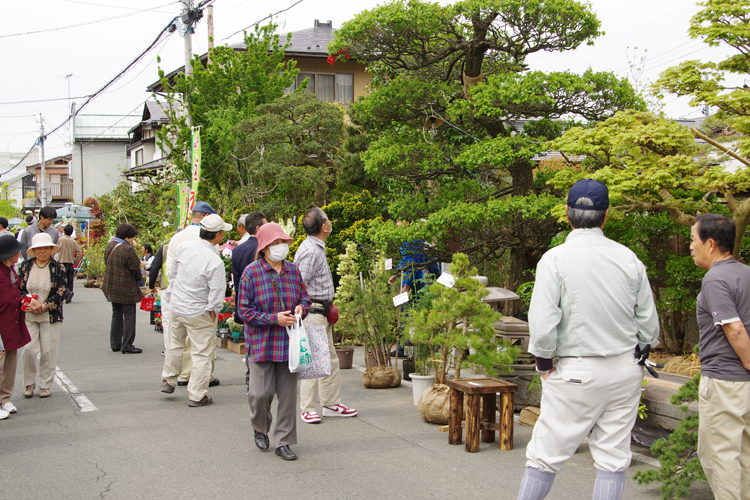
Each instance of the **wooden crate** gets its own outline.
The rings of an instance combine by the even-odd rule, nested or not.
[[[227,349],[228,349],[238,354],[242,354],[243,356],[246,352],[245,350],[245,346],[244,342],[236,343],[231,340],[226,340],[227,345]]]
[[[216,347],[219,348],[223,349],[227,349],[227,344],[228,340],[224,338],[216,337]]]

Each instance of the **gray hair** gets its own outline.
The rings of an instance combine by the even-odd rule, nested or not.
[[[596,228],[601,227],[605,220],[607,210],[591,210],[568,207],[568,219],[573,228],[577,229],[588,228]],[[587,197],[582,197],[575,201],[575,205],[593,206],[593,201]]]
[[[327,222],[327,217],[324,211],[318,207],[314,207],[306,213],[306,214],[303,218],[303,227],[307,235],[315,236],[321,233],[323,225]]]

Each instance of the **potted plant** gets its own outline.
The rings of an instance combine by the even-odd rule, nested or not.
[[[435,376],[432,372],[431,351],[429,346],[425,344],[422,344],[413,346],[415,368],[415,372],[410,373],[410,379],[412,383],[414,405],[416,406],[422,393],[432,387],[435,382]]]
[[[339,321],[341,328],[353,335],[356,341],[365,346],[366,358],[366,369],[363,375],[363,385],[369,388],[398,387],[401,382],[400,371],[391,363],[390,352],[397,344],[399,328],[399,313],[392,300],[394,294],[387,282],[388,277],[384,273],[384,255],[380,252],[365,248],[358,248],[356,244],[350,242],[346,248],[346,253],[340,258],[338,272],[341,277],[340,285],[336,292],[336,302],[339,308]]]
[[[493,311],[489,305],[482,302],[482,298],[488,293],[484,285],[471,277],[477,274],[476,268],[470,268],[468,257],[458,252],[454,257],[450,269],[455,281],[452,288],[438,283],[431,285],[429,291],[432,296],[429,307],[413,311],[408,318],[406,329],[411,335],[411,342],[416,346],[428,346],[428,363],[432,365],[436,383],[430,390],[422,393],[418,404],[420,413],[425,420],[435,423],[448,423],[449,390],[445,382],[452,370],[456,379],[461,378],[461,368],[469,366],[489,375],[496,375],[498,366],[502,367],[514,363],[520,349],[496,340],[493,323],[499,320],[501,315]]]
[[[353,364],[353,358],[354,352],[353,341],[348,339],[344,339],[335,344],[335,351],[339,360],[340,369],[351,369]]]
[[[224,338],[231,338],[231,332],[228,321],[232,319],[235,311],[235,300],[231,297],[225,297],[222,304],[222,309],[217,318],[217,336]]]

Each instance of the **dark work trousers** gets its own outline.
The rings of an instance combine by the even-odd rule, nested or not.
[[[132,348],[136,333],[135,330],[136,304],[125,304],[112,302],[112,315],[110,337],[111,348],[115,350],[128,350]]]
[[[63,263],[66,271],[67,281],[67,287],[69,292],[72,292],[73,290],[75,278],[75,265],[72,263]]]

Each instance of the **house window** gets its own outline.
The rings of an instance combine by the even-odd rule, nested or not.
[[[300,72],[297,76],[296,80],[291,86],[286,89],[287,94],[293,91],[306,79],[310,79],[307,89],[309,92],[313,93],[321,100],[329,102],[338,102],[346,106],[353,102],[353,74],[312,73],[306,72],[307,73]]]
[[[135,166],[139,166],[143,164],[143,150],[142,148],[135,151]]]

